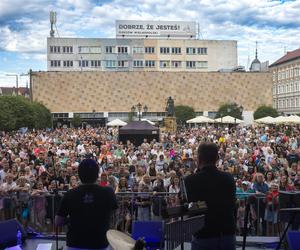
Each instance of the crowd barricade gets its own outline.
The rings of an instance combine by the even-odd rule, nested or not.
[[[65,192],[59,192],[55,195],[54,193],[48,192],[42,192],[37,195],[31,195],[27,192],[16,191],[0,195],[0,220],[6,220],[14,218],[17,218],[25,228],[29,227],[35,231],[45,233],[50,233],[55,232],[54,221],[55,215],[58,208],[60,202]],[[60,231],[62,232],[65,230],[61,227]]]
[[[248,193],[236,192],[237,201],[236,214],[237,230],[237,234],[242,235],[244,228],[244,223],[247,205],[249,205],[248,224],[248,234],[254,236],[278,236],[280,232],[279,214],[279,210],[278,201],[273,196],[272,200],[268,200],[266,196],[262,194]]]
[[[55,232],[54,219],[61,200],[65,192],[58,192],[57,194],[46,192],[35,195],[27,196],[18,192],[12,192],[8,195],[0,196],[0,221],[13,218],[17,218],[26,228],[28,226],[38,232],[51,233]],[[178,194],[165,192],[120,192],[116,194],[118,204],[118,208],[112,216],[111,227],[126,232],[131,232],[132,223],[137,220],[143,221],[152,220],[163,220],[164,214],[167,207],[178,205],[180,203]],[[279,231],[278,214],[279,208],[275,200],[270,201],[266,201],[266,196],[262,195],[257,195],[253,193],[237,193],[236,219],[237,225],[237,234],[242,234],[244,225],[246,205],[249,203],[250,207],[248,222],[248,231],[249,235],[258,236],[260,235],[277,236]],[[66,228],[59,229],[59,233],[65,233]]]

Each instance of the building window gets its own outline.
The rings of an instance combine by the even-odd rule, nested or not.
[[[62,49],[63,53],[73,53],[73,47],[71,46],[63,46]]]
[[[143,60],[134,60],[133,63],[133,67],[143,67]]]
[[[101,47],[95,46],[82,46],[78,47],[79,54],[80,53],[95,54],[101,54]]]
[[[172,68],[181,68],[182,62],[180,61],[173,61],[171,62]]]
[[[60,67],[61,65],[60,60],[51,60],[50,63],[51,67]]]
[[[197,53],[201,55],[206,55],[207,53],[207,48],[197,48]]]
[[[186,50],[186,54],[196,54],[197,52],[197,48],[191,47],[187,47]]]
[[[186,68],[190,68],[191,69],[196,68],[196,61],[186,61]]]
[[[91,60],[91,67],[101,67],[101,61],[99,60]]]
[[[291,107],[294,108],[295,106],[295,101],[293,97],[291,100]]]
[[[128,66],[128,61],[126,60],[119,60],[118,63],[118,67],[123,68],[127,68]]]
[[[60,46],[50,46],[50,53],[60,53]]]
[[[119,47],[118,48],[118,53],[121,54],[128,54],[128,47],[126,46],[121,46]]]
[[[208,62],[206,61],[197,61],[196,66],[198,68],[207,68],[208,66]]]
[[[134,54],[143,54],[144,52],[144,48],[142,47],[133,47],[133,50],[132,50]]]
[[[170,52],[170,48],[168,47],[160,47],[160,53],[163,54],[169,54]]]
[[[106,54],[116,53],[115,52],[115,46],[106,46],[105,49]]]
[[[172,47],[172,54],[181,54],[181,48],[179,47]]]
[[[116,67],[116,61],[114,60],[109,60],[105,61],[105,67],[108,68],[112,68]]]
[[[145,53],[147,54],[151,54],[155,53],[155,47],[145,47]]]
[[[80,60],[79,63],[79,67],[88,67],[89,65],[89,61],[87,60]]]
[[[73,67],[73,61],[67,60],[68,61],[63,61],[63,67]]]
[[[169,68],[170,66],[170,61],[160,61],[160,68]]]
[[[145,63],[145,67],[152,67],[150,68],[155,67],[155,61],[153,60],[146,60]]]

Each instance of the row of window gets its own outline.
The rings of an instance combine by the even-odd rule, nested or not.
[[[57,46],[50,46],[50,53],[73,53],[73,47],[71,46],[61,46],[63,47]]]
[[[105,53],[108,54],[116,53],[121,54],[129,54],[129,46],[106,46],[105,49]],[[78,52],[80,53],[95,54],[101,54],[102,52],[101,47],[97,46],[79,46],[78,48]],[[73,47],[71,46],[50,46],[50,53],[73,53]],[[132,53],[135,54],[154,54],[155,52],[155,47],[133,47],[132,49]],[[197,47],[187,47],[186,50],[186,54],[193,55],[206,55],[207,53],[207,48]],[[182,48],[180,47],[160,47],[160,53],[163,54],[181,54],[182,52]]]
[[[287,99],[279,100],[278,101],[278,106],[279,110],[281,108],[285,109],[283,108],[299,108],[300,104],[300,98],[298,97],[294,98]]]
[[[273,81],[278,80],[283,80],[295,77],[300,76],[300,66],[292,68],[291,68],[284,70],[282,70],[278,71],[278,75],[277,76],[277,72],[273,72]]]
[[[125,60],[106,60],[105,63],[105,67],[107,68],[111,68],[118,67],[125,68],[129,67],[129,61]],[[178,61],[160,60],[159,63],[160,68],[180,68],[184,65],[182,61]],[[156,61],[154,60],[134,60],[133,63],[133,67],[138,68],[147,67],[149,68],[156,67]],[[207,68],[208,66],[208,62],[206,61],[186,61],[185,64],[187,69]],[[79,60],[78,62],[79,67],[101,67],[101,61],[99,60]],[[51,60],[50,62],[50,66],[53,67],[61,67],[61,61],[57,60]],[[73,61],[67,60],[66,61],[62,61],[62,66],[65,67],[73,67]]]
[[[277,87],[277,94],[290,93],[298,91],[300,91],[300,82],[298,81],[294,82],[293,84],[293,82],[291,83],[279,85]],[[274,86],[273,89],[273,94],[276,94],[276,86]]]

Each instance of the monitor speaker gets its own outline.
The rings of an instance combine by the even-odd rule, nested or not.
[[[17,236],[18,230],[20,230],[22,234],[22,242],[24,242],[27,237],[27,234],[22,225],[15,219],[10,219],[12,220],[8,220],[0,222],[0,249],[5,249],[3,248],[11,247],[17,245]]]

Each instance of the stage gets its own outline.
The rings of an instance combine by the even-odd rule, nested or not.
[[[279,241],[279,237],[253,237],[249,236],[248,238],[247,236],[247,245],[246,249],[248,250],[263,249],[268,250],[275,249],[275,247],[269,247],[274,243]],[[25,244],[22,249],[23,250],[56,250],[56,244],[55,240],[49,239],[27,239]],[[237,250],[241,250],[243,248],[241,247],[242,241],[242,237],[238,236],[237,236]],[[62,247],[64,248],[62,249],[66,249],[66,244],[64,240],[59,240],[59,248]],[[191,248],[191,244],[189,243],[185,243],[184,245],[184,249],[186,250],[190,250]],[[17,248],[8,248],[8,250],[17,250]],[[174,249],[177,250],[181,250],[180,246]]]

